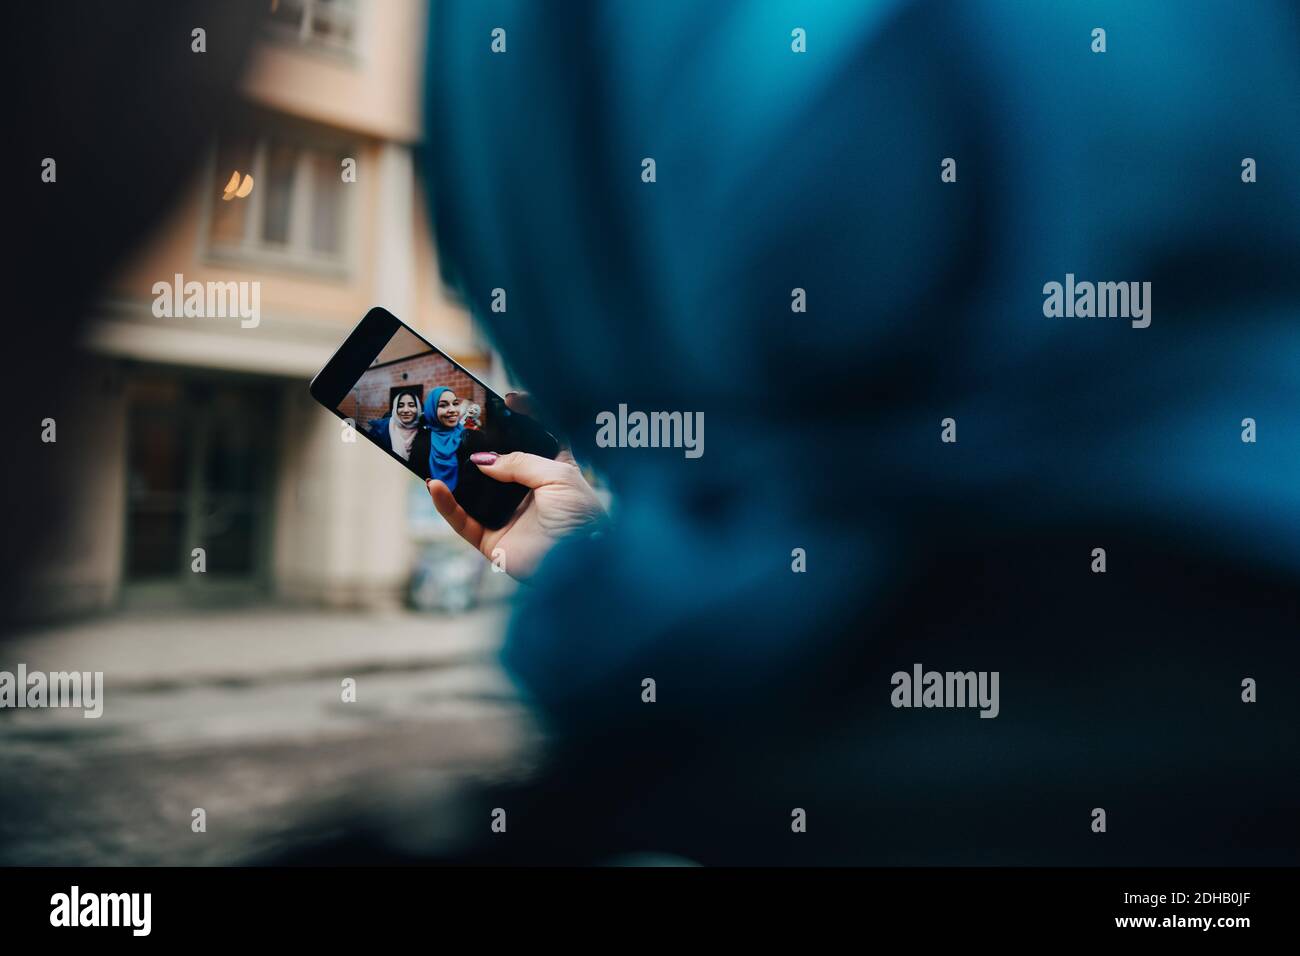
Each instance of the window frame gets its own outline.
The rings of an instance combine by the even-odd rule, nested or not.
[[[347,45],[332,44],[316,38],[312,29],[321,0],[300,0],[304,9],[296,27],[267,18],[263,31],[264,37],[277,45],[295,50],[317,54],[357,66],[361,61],[365,4],[355,0],[346,0],[351,14],[351,39]]]
[[[364,146],[359,140],[310,124],[279,118],[253,125],[247,132],[252,144],[252,169],[239,171],[254,176],[254,188],[249,197],[228,201],[250,203],[239,243],[214,242],[211,230],[217,203],[225,202],[220,196],[232,170],[216,169],[224,136],[210,144],[204,177],[204,196],[199,218],[199,256],[205,264],[305,275],[347,281],[357,273],[359,207],[355,192],[360,182],[342,183],[340,166],[339,250],[334,256],[315,252],[311,247],[312,216],[314,211],[315,159],[322,153],[351,157],[360,164]],[[288,241],[283,248],[261,238],[265,217],[268,155],[272,141],[279,141],[297,149],[288,220]]]

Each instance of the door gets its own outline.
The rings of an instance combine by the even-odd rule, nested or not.
[[[125,578],[127,603],[221,603],[265,594],[267,582],[269,526],[271,511],[273,437],[279,424],[277,390],[256,380],[236,380],[146,372],[128,382],[129,428]]]

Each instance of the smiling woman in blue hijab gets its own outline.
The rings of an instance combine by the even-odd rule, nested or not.
[[[427,473],[422,473],[422,477],[441,480],[451,492],[456,490],[459,475],[458,452],[464,436],[464,428],[460,421],[458,397],[449,387],[443,386],[433,389],[425,399],[423,417],[424,427],[412,448],[412,460],[427,467]]]

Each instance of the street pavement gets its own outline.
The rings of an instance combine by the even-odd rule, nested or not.
[[[285,834],[310,822],[392,810],[395,819],[474,783],[517,778],[534,766],[541,736],[495,659],[505,624],[506,607],[497,605],[459,615],[365,614],[259,609],[218,612],[114,615],[26,634],[0,644],[0,670],[13,672],[21,661],[30,671],[104,671],[104,716],[87,720],[78,709],[0,709],[0,865],[185,865],[238,863],[283,846]],[[343,679],[356,681],[356,701],[342,701]],[[196,807],[206,812],[206,832],[191,828]]]

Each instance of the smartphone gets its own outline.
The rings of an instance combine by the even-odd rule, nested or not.
[[[501,528],[511,517],[530,490],[520,484],[499,481],[480,472],[469,456],[486,450],[502,454],[519,451],[554,459],[561,449],[557,440],[533,417],[508,409],[504,401],[481,381],[386,310],[376,306],[364,316],[308,387],[313,398],[422,480],[436,478],[445,482],[464,511],[487,529]]]

